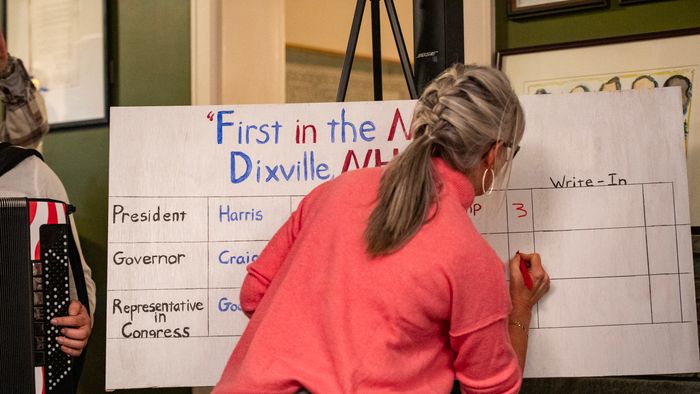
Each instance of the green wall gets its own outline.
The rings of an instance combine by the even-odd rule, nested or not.
[[[109,0],[108,7],[109,56],[113,73],[110,86],[110,102],[112,106],[190,105],[190,0]],[[93,277],[97,285],[97,308],[96,319],[89,347],[87,363],[82,375],[80,393],[96,393],[104,391],[105,360],[105,337],[107,253],[107,217],[109,130],[107,126],[52,132],[45,138],[44,151],[46,160],[62,180],[72,201],[77,208],[75,218],[86,260],[93,270]],[[137,390],[119,391],[131,393],[190,393],[189,389]],[[150,149],[135,145],[134,149]]]
[[[623,6],[619,6],[619,0],[609,0],[610,8],[559,14],[519,20],[508,20],[506,13],[506,1],[496,0],[496,46],[497,50],[602,38],[652,32],[700,27],[700,0],[670,0]]]

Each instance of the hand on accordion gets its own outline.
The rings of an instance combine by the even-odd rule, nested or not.
[[[61,330],[62,336],[57,337],[57,341],[61,346],[61,350],[67,354],[76,357],[80,355],[87,344],[91,331],[91,320],[85,307],[77,300],[72,300],[68,309],[68,316],[55,318],[50,321],[54,325],[63,327]]]

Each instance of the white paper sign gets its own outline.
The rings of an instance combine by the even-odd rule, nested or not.
[[[317,185],[348,170],[384,164],[405,146],[414,101],[393,102],[268,105],[249,106],[113,108],[111,114],[106,389],[175,386],[205,386],[215,384],[247,322],[238,305],[238,294],[246,269],[307,192]],[[522,97],[528,124],[507,190],[477,200],[469,210],[476,224],[504,261],[516,251],[539,251],[552,278],[552,291],[533,311],[527,377],[674,373],[700,370],[688,211],[688,191],[679,114],[679,96],[667,88],[650,92]]]
[[[254,261],[278,228],[283,224],[305,194],[317,185],[348,170],[385,164],[408,143],[408,129],[414,101],[376,103],[262,105],[258,106],[113,108],[111,113],[107,327],[107,388],[182,386],[204,386],[216,383],[234,346],[244,330],[248,320],[240,310],[238,298],[247,265]]]

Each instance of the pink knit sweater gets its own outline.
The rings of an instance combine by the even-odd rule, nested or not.
[[[253,317],[232,354],[214,393],[295,393],[301,386],[313,393],[364,393],[387,392],[416,393],[448,393],[457,378],[464,392],[487,393],[517,393],[521,382],[521,371],[508,337],[507,321],[510,305],[502,263],[472,224],[465,210],[473,201],[474,191],[467,179],[438,159],[433,160],[434,167],[440,186],[438,211],[404,247],[389,256],[372,259],[367,256],[363,235],[369,215],[375,203],[381,172],[378,168],[347,173],[314,189],[271,240],[256,262],[248,266],[248,274],[241,290],[241,305]]]

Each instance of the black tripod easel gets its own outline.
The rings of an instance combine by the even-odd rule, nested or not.
[[[337,103],[345,100],[351,70],[365,7],[366,0],[357,0],[356,6],[344,62],[336,98]],[[418,98],[412,69],[409,60],[393,0],[384,0],[403,71],[411,99]],[[374,99],[378,101],[382,100],[382,86],[381,41],[379,5],[380,0],[371,0],[372,38],[372,50],[374,93]]]

